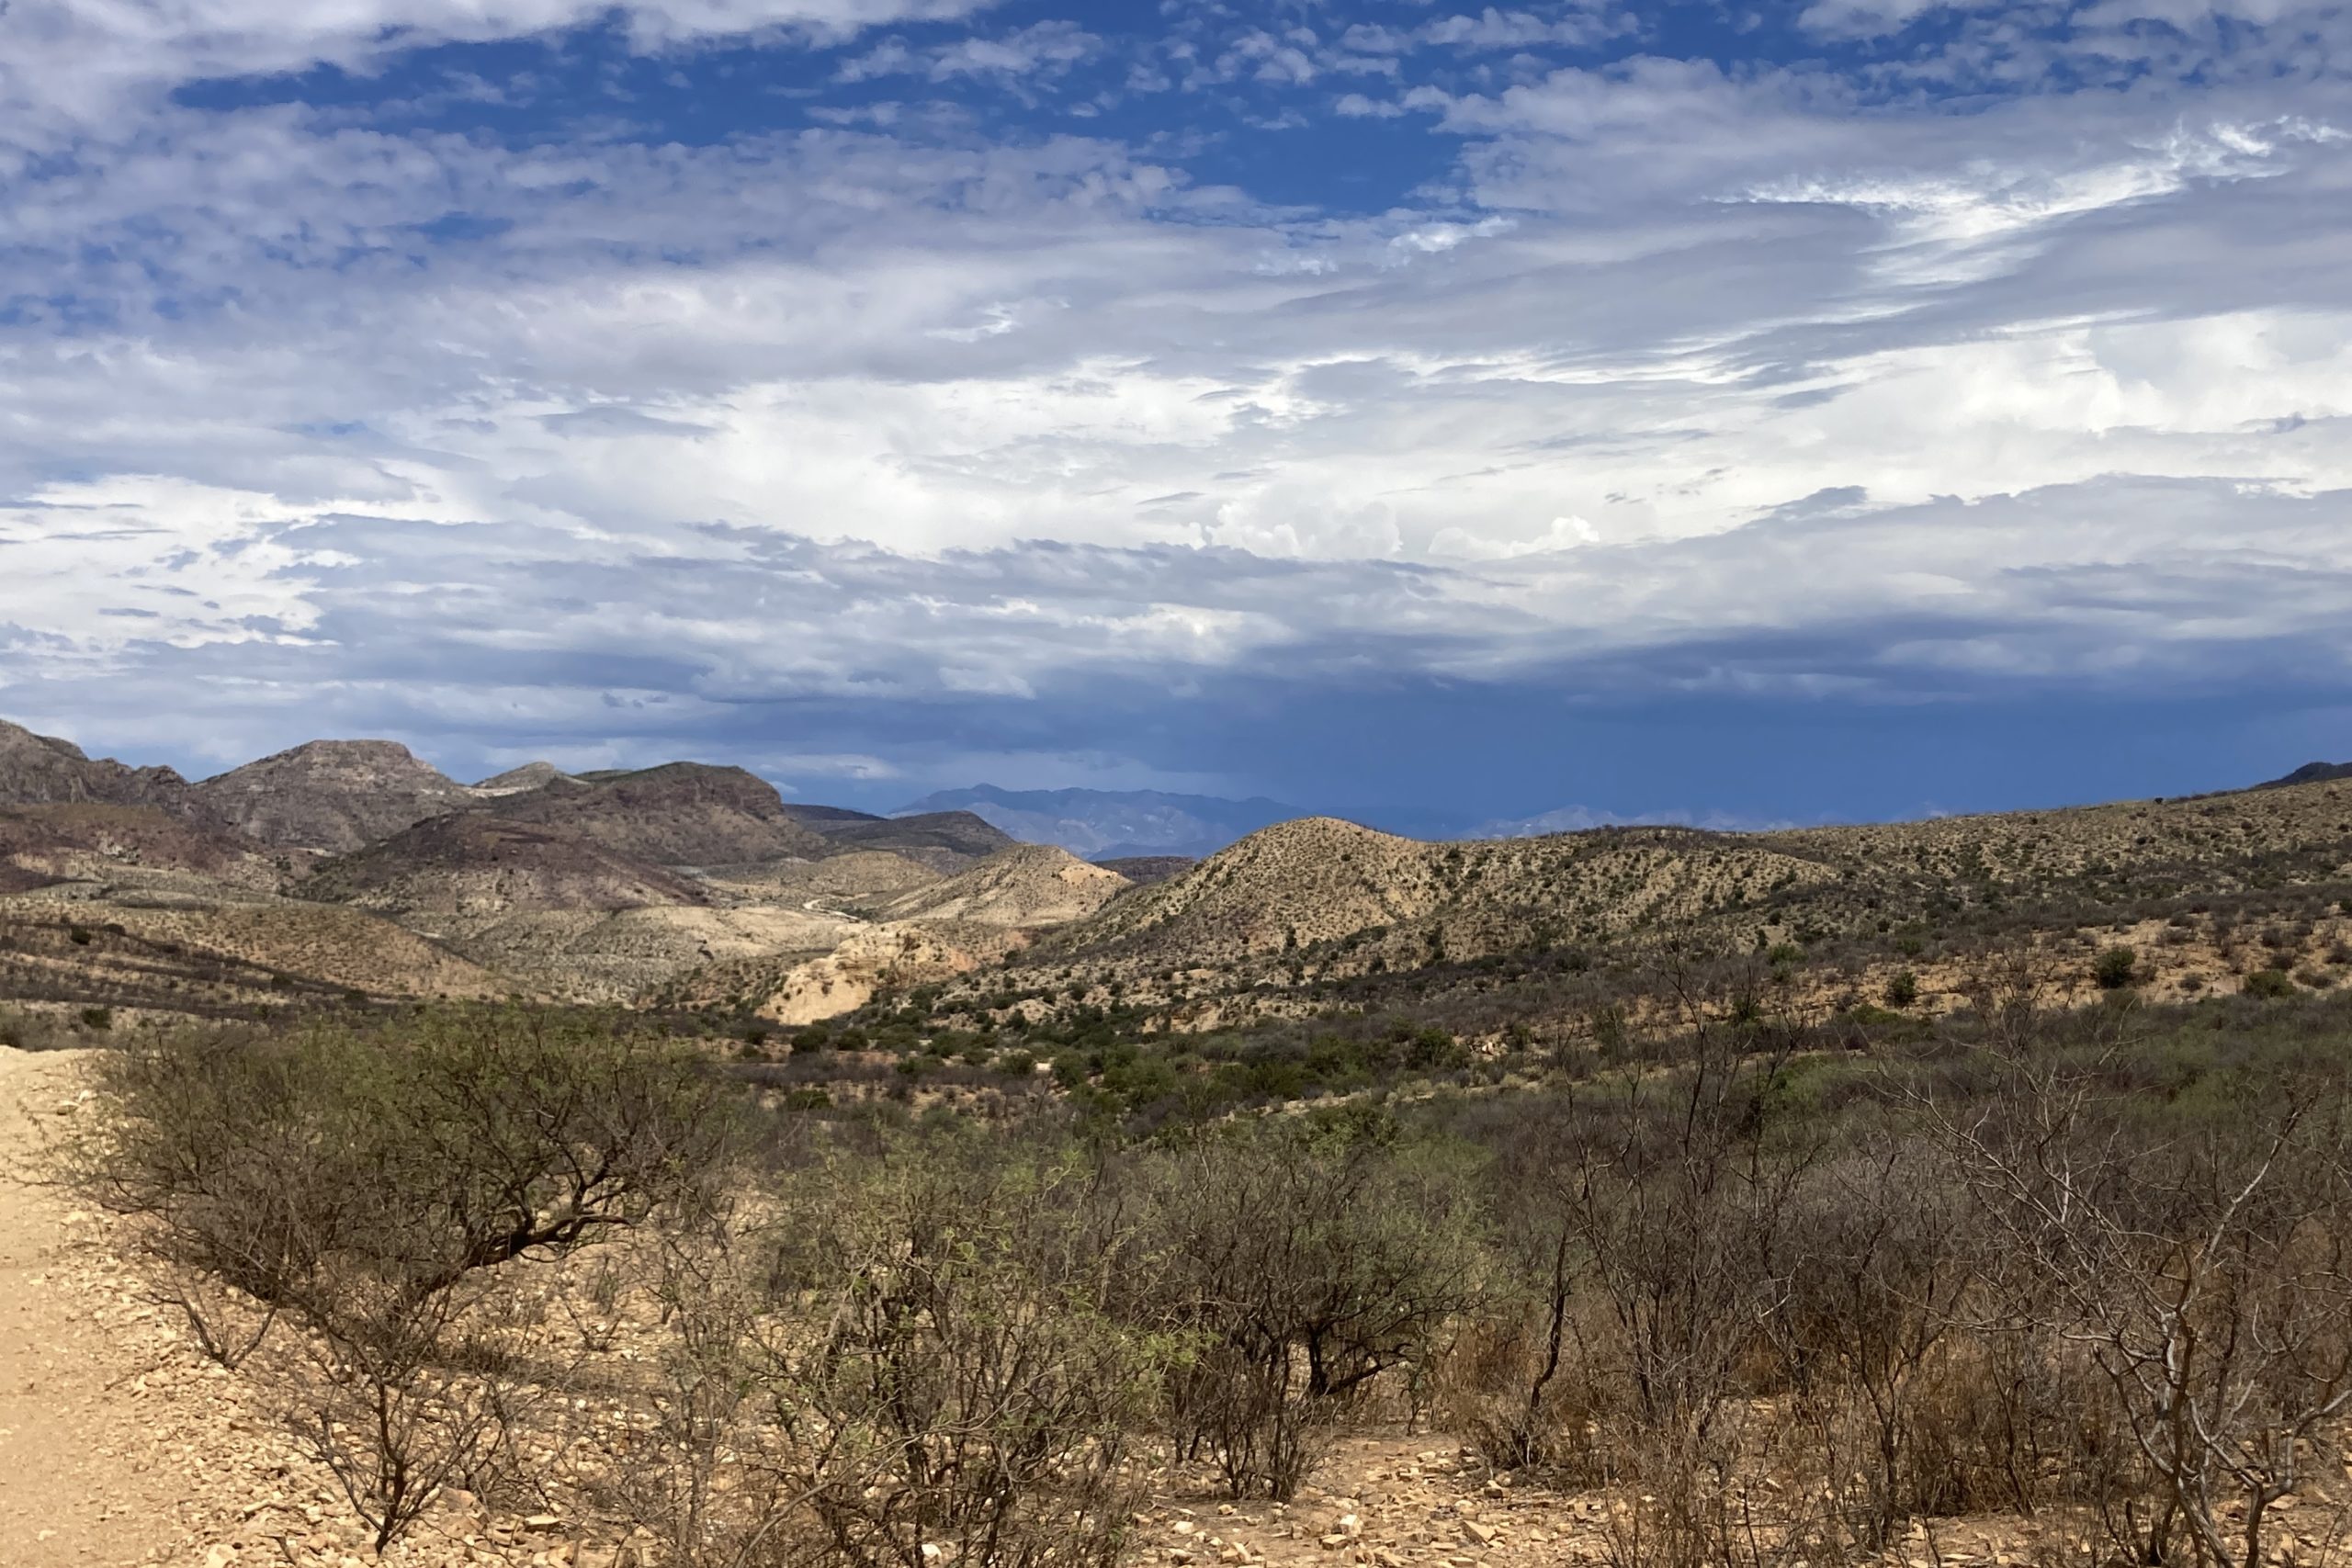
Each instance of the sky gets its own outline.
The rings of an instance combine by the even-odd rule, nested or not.
[[[0,716],[198,775],[320,735],[392,737],[463,777],[544,756],[577,768],[695,757],[752,766],[797,796],[881,807],[953,784],[1198,790],[1403,821],[1680,813],[1727,823],[1886,817],[2225,788],[2352,749],[2352,7],[2284,0],[1515,2],[1174,0],[14,0],[0,11]]]

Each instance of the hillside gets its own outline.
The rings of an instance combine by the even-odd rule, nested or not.
[[[498,915],[524,909],[617,910],[644,905],[707,904],[710,896],[700,885],[650,863],[634,859],[572,832],[501,818],[486,812],[467,811],[424,821],[365,849],[325,862],[300,886],[305,897],[400,915]]]
[[[2324,987],[2352,956],[2336,913],[2352,908],[2352,784],[2323,783],[2207,796],[1754,835],[1671,828],[1623,828],[1501,840],[1429,844],[1323,818],[1280,824],[1039,938],[1001,968],[944,985],[939,1012],[977,1023],[1011,996],[1050,1016],[1116,998],[1132,1029],[1198,1029],[1388,1007],[1568,1029],[1596,984],[1623,987],[1657,954],[1679,948],[1758,956],[1769,951],[1795,990],[1823,1007],[1857,1006],[1895,972],[1917,969],[1926,994],[1951,1006],[1977,953],[2026,940],[2087,987],[2092,954],[2122,942],[2148,984],[2167,997],[2243,987],[2256,971],[2299,974]]]
[[[1166,836],[1281,810],[1273,802],[1114,792],[970,790],[919,803],[944,808],[893,817],[794,801],[744,769],[685,762],[573,775],[537,761],[465,786],[388,741],[314,741],[192,785],[168,769],[134,769],[0,723],[0,894],[13,919],[106,931],[117,947],[33,933],[18,979],[53,1000],[81,990],[140,1006],[217,1010],[268,990],[424,995],[521,988],[558,996],[754,1007],[790,989],[788,1011],[821,1016],[851,991],[888,991],[899,969],[929,975],[951,1010],[979,996],[1116,995],[1140,1029],[1480,995],[1489,1010],[1542,976],[1616,968],[1678,942],[1739,953],[1800,952],[1825,999],[1864,996],[1875,975],[1916,964],[1932,988],[1956,983],[1963,952],[2018,931],[2080,952],[2116,937],[2165,949],[2150,964],[2174,992],[2237,982],[2261,964],[2324,976],[2328,900],[2352,895],[2352,778],[2327,763],[2238,793],[1872,825],[1742,834],[1655,825],[1431,843],[1322,817],[1273,821],[1200,861],[1171,853],[1088,863],[1055,844],[1019,844],[998,821],[1080,823],[1067,837]],[[882,931],[896,931],[929,958],[894,968]]]
[[[271,897],[187,897],[140,886],[110,887],[66,883],[0,899],[0,999],[74,1009],[88,1007],[187,1016],[251,1018],[255,1008],[341,1004],[354,996],[481,998],[503,996],[522,987],[408,929],[368,911]]]
[[[775,906],[717,907],[652,904],[605,911],[586,908],[518,909],[500,914],[405,917],[411,925],[431,928],[434,940],[475,962],[529,981],[550,996],[575,1001],[624,1004],[650,998],[707,966],[822,953],[864,927],[853,918]]]
[[[776,902],[804,908],[817,903],[836,904],[868,913],[882,902],[944,880],[940,873],[907,856],[888,852],[852,849],[814,861],[788,860],[755,863],[748,866],[710,868],[703,880],[726,896],[745,902]]]
[[[848,934],[829,952],[795,964],[715,967],[710,976],[698,977],[706,987],[716,979],[733,984],[740,1000],[755,1003],[758,1016],[784,1024],[806,1024],[850,1013],[885,993],[914,986],[948,983],[983,973],[1021,951],[1021,932],[1001,922],[964,923],[928,919],[864,926]]]
[[[1043,926],[1079,919],[1094,913],[1132,885],[1117,873],[1080,861],[1057,846],[1023,845],[1002,851],[960,874],[916,890],[883,907],[880,917],[891,921],[949,920],[1013,927]]]
[[[792,818],[775,787],[741,768],[678,762],[589,779],[555,779],[536,789],[491,800],[485,808],[508,821],[552,827],[616,853],[658,865],[700,867],[747,863],[792,857],[813,858],[829,852],[827,839]]]
[[[226,821],[262,843],[283,849],[336,853],[353,851],[424,818],[464,807],[474,800],[473,793],[414,756],[406,747],[390,740],[311,741],[205,780],[195,788],[199,800]]]
[[[2270,781],[2257,787],[2275,788],[2304,784],[2318,783],[2352,779],[2352,762],[2335,763],[2315,761],[2302,765],[2281,778]]]
[[[557,782],[571,782],[573,776],[563,773],[549,762],[540,761],[527,763],[480,781],[472,786],[473,790],[482,795],[498,795],[527,792]]]
[[[1472,954],[1690,920],[1779,889],[1833,874],[1823,865],[1747,840],[1680,829],[1655,829],[1437,845],[1396,837],[1331,818],[1305,818],[1263,829],[1065,935],[1057,950],[1091,953],[1167,954],[1193,964],[1223,962],[1343,942],[1395,965],[1420,961],[1423,953]]]
[[[1091,863],[1116,872],[1137,886],[1148,886],[1170,880],[1189,871],[1198,863],[1198,857],[1184,855],[1148,855],[1095,858]]]
[[[914,860],[944,874],[958,871],[978,860],[1013,846],[1018,840],[974,813],[957,810],[888,818],[837,819],[815,825],[836,852],[854,850],[882,851]]]
[[[884,822],[889,819],[880,815],[849,808],[801,802],[786,802],[784,807],[785,813],[794,820],[820,832],[861,823],[867,824]]]
[[[10,869],[19,888],[54,881],[121,879],[141,872],[213,880],[248,889],[272,889],[277,883],[281,869],[261,846],[232,832],[213,829],[153,807],[81,803],[0,807],[0,864]]]
[[[208,818],[191,784],[168,767],[134,768],[107,759],[91,759],[69,740],[41,736],[13,723],[0,720],[0,806],[95,805],[154,807],[187,818]]]

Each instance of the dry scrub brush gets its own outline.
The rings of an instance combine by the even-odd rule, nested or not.
[[[1109,1273],[1123,1265],[1123,1237],[1094,1229],[1085,1169],[1064,1156],[983,1149],[968,1142],[893,1148],[880,1159],[833,1160],[714,1205],[664,1240],[659,1289],[669,1327],[656,1418],[624,1461],[621,1506],[664,1542],[672,1561],[697,1568],[926,1568],[942,1561],[1016,1568],[1094,1568],[1118,1562],[1140,1492],[1130,1445],[1149,1427],[1160,1373],[1181,1348],[1109,1318]]]
[[[1166,1124],[1139,1138],[1041,1106],[1024,1123],[901,1126],[777,1111],[765,1137],[736,1137],[738,1104],[695,1059],[616,1021],[571,1026],[531,1013],[432,1013],[381,1029],[146,1040],[102,1059],[96,1115],[71,1166],[84,1191],[131,1219],[166,1293],[220,1359],[263,1358],[297,1431],[389,1541],[445,1488],[515,1484],[519,1446],[559,1436],[566,1379],[535,1269],[627,1228],[571,1337],[610,1348],[622,1298],[652,1304],[629,1374],[607,1368],[608,1391],[636,1404],[608,1502],[682,1568],[1111,1568],[1131,1551],[1130,1515],[1153,1464],[1205,1461],[1237,1495],[1294,1496],[1338,1434],[1427,1394],[1499,1465],[1611,1495],[1601,1535],[1618,1568],[1785,1568],[1879,1560],[1923,1521],[1967,1512],[2030,1515],[2048,1540],[2116,1561],[2245,1568],[2283,1561],[2280,1500],[2326,1500],[2352,1396],[2352,1003],[2236,999],[2165,1012],[2129,998],[2062,1013],[2045,960],[2023,949],[1983,966],[1969,1008],[1866,1058],[1787,1002],[1770,957],[1664,953],[1609,1038],[1566,1056],[1544,1088]]]
[[[142,1040],[96,1059],[90,1131],[66,1152],[66,1176],[90,1199],[131,1221],[130,1235],[153,1262],[162,1298],[181,1312],[205,1351],[231,1366],[260,1353],[292,1435],[330,1468],[382,1546],[404,1532],[448,1485],[492,1493],[521,1479],[507,1460],[517,1402],[547,1393],[545,1368],[526,1378],[520,1365],[542,1297],[514,1275],[516,1266],[569,1253],[650,1216],[706,1178],[723,1152],[727,1117],[699,1066],[667,1041],[616,1023],[518,1010],[435,1011],[365,1030],[324,1024],[285,1032],[189,1032]]]
[[[1375,1115],[1315,1122],[1280,1120],[1234,1124],[1137,1156],[1123,1174],[1134,1192],[1141,1231],[1136,1268],[1123,1278],[1114,1309],[1196,1348],[1172,1373],[1168,1400],[1171,1432],[1180,1454],[1213,1456],[1234,1495],[1289,1499],[1314,1470],[1328,1437],[1383,1374],[1426,1364],[1451,1323],[1480,1299],[1483,1223],[1461,1152],[1399,1134],[1392,1122]]]

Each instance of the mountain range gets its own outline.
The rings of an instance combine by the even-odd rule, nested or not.
[[[1154,791],[1116,792],[1080,788],[1016,791],[984,784],[933,794],[900,808],[894,816],[967,810],[1023,841],[1056,844],[1090,860],[1207,855],[1261,828],[1306,815],[1298,808],[1259,796],[1242,800]]]
[[[2313,764],[2259,787],[2213,795],[1855,827],[1727,832],[1684,825],[1592,825],[1555,814],[1456,842],[1407,838],[1333,818],[1286,817],[1280,804],[1146,792],[964,790],[929,796],[895,816],[794,801],[744,769],[690,761],[574,774],[537,763],[464,784],[389,740],[315,740],[201,781],[89,756],[73,744],[0,722],[0,1001],[112,1017],[230,1016],[345,999],[501,996],[709,1010],[799,1028],[918,987],[954,1028],[984,1032],[1115,1005],[1136,1030],[1182,1032],[1359,1010],[1401,987],[1497,1015],[1512,986],[1544,986],[1603,954],[1692,941],[1717,950],[1820,951],[1849,998],[1880,965],[1934,963],[1966,933],[2031,931],[2051,951],[2095,947],[2130,931],[2181,992],[2258,964],[2307,970],[2322,985],[2352,955],[2352,766]]]
[[[632,1002],[698,968],[756,960],[791,964],[831,953],[846,937],[921,921],[943,962],[967,962],[954,931],[1014,930],[1085,912],[1129,882],[1056,849],[1023,845],[974,814],[951,810],[899,818],[784,801],[772,784],[740,768],[687,761],[575,774],[538,762],[467,785],[389,740],[314,740],[201,781],[89,757],[73,744],[0,722],[0,996],[164,1011],[231,1011],[274,993],[524,995]],[[982,883],[957,891],[957,877],[984,868]],[[55,943],[61,924],[80,940]]]
[[[2313,761],[2303,765],[2278,779],[2270,781],[2261,787],[2280,787],[2304,784],[2352,779],[2352,762],[2333,763],[2321,761]]]

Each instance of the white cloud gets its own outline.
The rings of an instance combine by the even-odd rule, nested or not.
[[[405,50],[435,43],[484,41],[548,35],[616,17],[639,51],[780,35],[837,42],[877,25],[967,17],[992,4],[992,0],[351,0],[336,5],[284,5],[272,0],[139,0],[117,5],[90,0],[15,0],[0,16],[0,99],[19,136],[37,125],[53,133],[57,116],[85,132],[103,132],[109,118],[143,107],[154,93],[188,81],[301,71],[323,63],[366,73]]]
[[[1541,46],[1586,46],[1606,38],[1630,25],[1630,18],[1610,17],[1598,7],[1547,18],[1521,9],[1508,9],[1488,6],[1476,16],[1458,14],[1433,19],[1417,30],[1417,41],[1446,48],[1486,51],[1524,49]]]
[[[277,108],[206,113],[162,105],[0,188],[14,315],[0,345],[0,678],[72,682],[111,670],[131,704],[173,658],[200,659],[265,710],[327,682],[352,701],[503,713],[575,731],[610,709],[689,727],[763,700],[1045,702],[1072,671],[1170,683],[1261,666],[1297,680],[1395,668],[1490,678],[1567,660],[1696,690],[1891,691],[1928,679],[2146,680],[2268,637],[2340,651],[2352,456],[2352,106],[2332,83],[2013,96],[1953,110],[1827,73],[1641,59],[1466,94],[1415,88],[1464,154],[1448,187],[1362,218],[1259,206],[1114,141],[1045,134],[991,143],[967,124],[918,119],[685,146],[594,141],[517,149]],[[425,29],[559,27],[567,7],[390,11],[278,37],[225,0],[124,44],[122,69],[153,83],[227,59],[362,58],[387,17]],[[1096,43],[1045,24],[997,39],[870,50],[852,70],[937,79],[1051,71]],[[845,32],[922,11],[772,4],[632,10],[647,46],[744,24]],[[1194,82],[1318,81],[1329,51],[1311,35],[1264,30],[1195,61]],[[390,668],[368,641],[396,613],[422,671]],[[1835,647],[1810,663],[1779,647],[1813,632]],[[1401,37],[1349,34],[1350,51],[1403,50]]]
[[[996,37],[969,36],[917,52],[899,39],[888,39],[838,69],[837,79],[853,83],[897,75],[920,75],[937,85],[963,77],[989,77],[1013,82],[1057,76],[1102,51],[1102,39],[1072,23],[1049,19]]]

